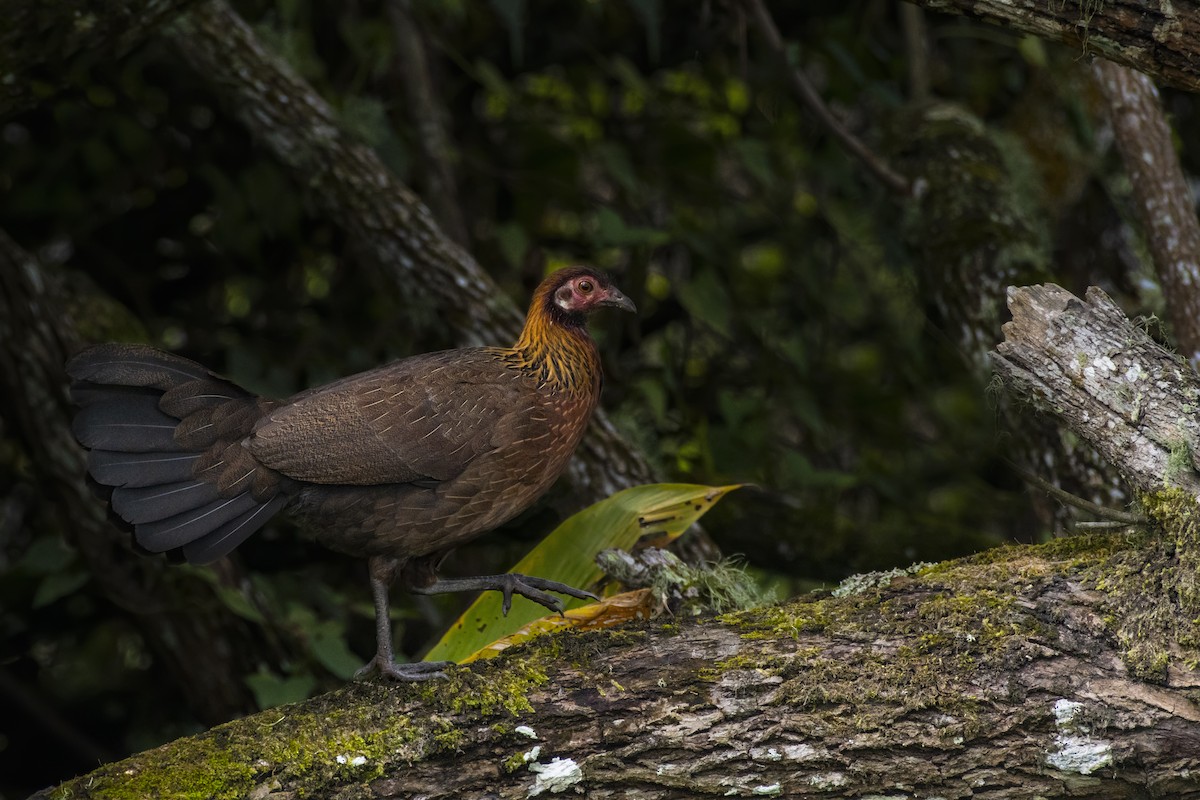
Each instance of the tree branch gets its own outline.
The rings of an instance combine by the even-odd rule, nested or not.
[[[1184,360],[1160,346],[1135,324],[1098,288],[1089,288],[1083,301],[1054,284],[1009,289],[1009,307],[1014,319],[1004,325],[1005,341],[998,346],[993,360],[998,374],[1019,397],[1054,415],[1116,467],[1136,492],[1153,493],[1168,485],[1181,488],[1193,496],[1200,496],[1200,476],[1196,454],[1200,452],[1200,422],[1194,405],[1200,396],[1200,379]]]
[[[860,161],[884,186],[900,195],[908,195],[911,189],[908,179],[893,170],[880,155],[874,152],[842,123],[826,105],[820,95],[799,66],[790,64],[784,42],[764,0],[744,0],[753,22],[768,48],[787,76],[789,85],[795,98],[815,116],[818,121],[849,153]]]
[[[386,7],[391,24],[396,50],[397,65],[402,75],[398,85],[404,96],[407,121],[416,131],[422,158],[422,170],[425,184],[423,195],[433,211],[442,230],[461,246],[469,247],[470,239],[459,201],[454,166],[454,155],[445,110],[437,100],[424,36],[413,13],[412,0],[388,0]]]
[[[1135,210],[1162,288],[1175,344],[1194,366],[1200,365],[1200,230],[1191,193],[1172,140],[1171,130],[1154,84],[1149,77],[1100,58],[1093,65],[1093,74],[1105,97],[1122,161],[1132,185]]]
[[[1179,2],[1147,3],[1136,0],[1116,0],[1112,2],[1044,2],[1040,0],[909,0],[917,5],[933,10],[966,16],[1054,41],[1061,41],[1085,53],[1094,54],[1154,76],[1164,83],[1190,91],[1200,90],[1200,4],[1192,0]]]

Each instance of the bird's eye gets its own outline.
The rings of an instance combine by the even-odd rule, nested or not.
[[[594,288],[594,284],[589,280],[584,279],[578,283],[578,287],[579,291],[585,294],[591,293]]]

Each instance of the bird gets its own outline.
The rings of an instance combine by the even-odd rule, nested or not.
[[[367,560],[375,612],[376,653],[358,675],[376,673],[398,680],[423,680],[444,675],[445,662],[396,663],[392,645],[388,590],[397,581],[414,594],[500,590],[506,615],[515,593],[561,614],[564,602],[554,594],[589,599],[591,593],[551,580],[514,573],[442,580],[437,569],[452,549],[508,521],[535,503],[565,470],[597,406],[603,380],[599,354],[586,326],[588,314],[603,307],[637,313],[634,303],[599,269],[569,266],[549,274],[535,290],[520,335],[511,347],[473,347],[415,355],[279,400],[253,394],[196,362],[143,345],[107,343],[85,348],[66,363],[73,401],[79,408],[72,422],[72,434],[87,451],[87,474],[142,550],[199,565],[222,559],[279,512],[290,514],[322,545]]]

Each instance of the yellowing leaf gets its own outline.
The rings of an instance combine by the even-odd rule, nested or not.
[[[467,663],[482,658],[491,658],[508,648],[540,634],[567,627],[579,630],[595,630],[614,626],[636,619],[647,619],[654,615],[656,601],[651,589],[639,589],[608,597],[581,607],[566,610],[563,616],[549,615],[528,623],[515,632],[491,643],[463,659],[460,663]]]
[[[577,513],[565,521],[510,571],[515,573],[545,578],[583,589],[593,588],[604,576],[593,560],[597,553],[608,548],[632,549],[643,539],[660,547],[678,537],[720,499],[740,485],[717,487],[688,484],[650,484],[626,489]],[[465,660],[490,643],[515,633],[527,624],[546,615],[546,608],[523,598],[515,597],[508,617],[501,615],[501,593],[491,591],[482,593],[426,656],[426,660]],[[582,606],[586,601],[565,598],[568,608]]]

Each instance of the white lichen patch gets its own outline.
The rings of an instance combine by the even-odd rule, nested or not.
[[[779,782],[768,785],[761,785],[753,788],[751,793],[756,796],[777,796],[782,794],[782,788]]]
[[[1055,702],[1054,709],[1054,713],[1056,721],[1056,725],[1060,728],[1073,725],[1085,708],[1084,704],[1078,702],[1065,699],[1060,699]]]
[[[789,760],[796,761],[803,761],[811,759],[819,755],[817,749],[810,745],[801,743],[797,744],[784,745],[782,748],[783,755]]]
[[[809,776],[808,783],[815,788],[825,790],[838,788],[846,785],[849,781],[843,772],[830,772]]]
[[[533,763],[529,765],[529,769],[536,773],[535,781],[527,793],[527,797],[535,797],[545,792],[556,793],[567,791],[583,780],[582,770],[574,760],[569,758],[564,759],[554,758],[548,765]]]
[[[898,568],[887,571],[862,573],[850,576],[843,580],[832,592],[833,597],[842,597],[860,594],[871,589],[887,587],[896,578],[914,574],[933,565],[927,562],[918,562],[904,568]]]
[[[538,738],[534,729],[526,725],[519,725],[514,730],[514,732],[532,739]]]
[[[521,755],[524,763],[536,762],[540,756],[542,747],[539,745],[534,747],[530,750]]]
[[[348,764],[351,766],[361,766],[367,763],[367,759],[363,756],[359,755],[355,756],[349,756],[340,754],[335,757],[335,761],[339,764],[343,765]]]
[[[751,758],[756,761],[769,761],[774,762],[782,760],[784,756],[780,753],[778,749],[773,747],[766,748],[762,747],[752,747],[750,751]]]
[[[1055,703],[1053,710],[1058,731],[1045,760],[1048,765],[1061,771],[1089,775],[1102,768],[1114,765],[1111,743],[1094,736],[1084,717],[1085,706],[1081,703],[1060,698]]]

